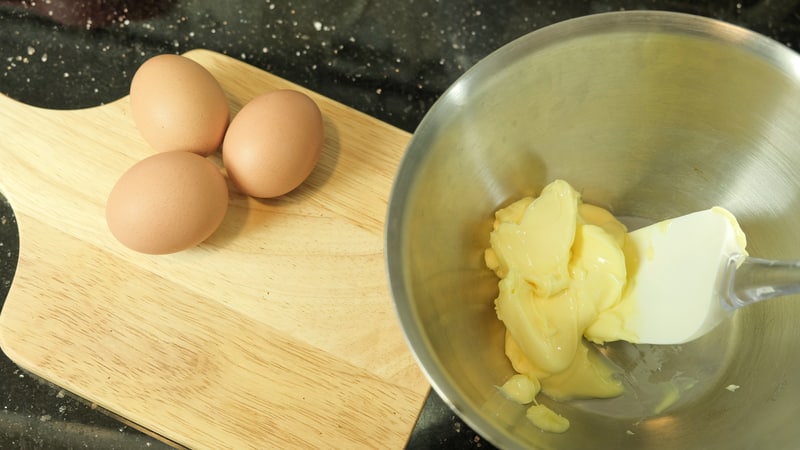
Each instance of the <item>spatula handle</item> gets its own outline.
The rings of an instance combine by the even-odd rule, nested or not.
[[[735,257],[728,261],[726,291],[723,297],[723,305],[727,308],[732,310],[767,299],[800,293],[800,260],[774,260],[746,257]]]

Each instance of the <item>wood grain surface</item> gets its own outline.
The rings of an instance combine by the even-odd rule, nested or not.
[[[16,213],[20,235],[20,258],[16,274],[0,318],[0,346],[18,365],[171,441],[197,449],[248,448],[399,448],[404,446],[429,388],[404,341],[389,294],[383,259],[383,226],[392,179],[410,134],[234,59],[208,51],[196,50],[185,54],[208,68],[226,90],[233,114],[255,95],[279,88],[301,89],[317,101],[325,118],[326,141],[320,163],[304,185],[282,198],[256,201],[231,190],[230,208],[220,229],[202,245],[173,255],[152,256],[131,252],[116,241],[106,227],[104,211],[107,195],[121,174],[135,162],[153,153],[132,123],[127,97],[95,108],[57,111],[35,108],[0,96],[0,186]],[[210,157],[221,166],[219,154]]]

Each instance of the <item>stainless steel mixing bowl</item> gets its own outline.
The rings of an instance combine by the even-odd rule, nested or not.
[[[582,193],[586,202],[606,207],[630,223],[659,220],[720,204],[735,213],[748,237],[750,254],[771,258],[800,258],[800,56],[778,43],[744,29],[704,18],[663,12],[624,12],[587,16],[543,28],[506,45],[470,69],[433,106],[415,133],[397,175],[387,216],[386,255],[391,289],[406,338],[436,391],[469,425],[498,447],[551,449],[580,448],[800,448],[800,299],[788,298],[751,306],[701,340],[683,346],[653,347],[618,343],[598,349],[619,365],[627,393],[613,400],[583,400],[558,404],[539,398],[572,422],[565,434],[544,433],[525,420],[525,408],[505,399],[496,389],[513,373],[503,351],[503,329],[493,310],[498,281],[482,262],[494,210],[522,196],[534,194],[555,178],[565,179]]]

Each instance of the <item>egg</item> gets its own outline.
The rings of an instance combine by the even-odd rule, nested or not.
[[[324,129],[322,113],[314,101],[308,96],[296,90],[278,90],[263,94],[249,101],[232,120],[225,135],[222,147],[223,163],[234,186],[243,193],[258,198],[278,197],[295,189],[311,174],[320,157],[324,142]]]
[[[207,239],[219,226],[225,217],[228,205],[228,189],[226,181],[220,170],[206,158],[190,152],[167,152],[155,154],[140,161],[124,172],[110,192],[106,206],[106,220],[111,233],[124,245],[135,251],[148,254],[165,254],[177,252],[194,246]]]
[[[207,156],[220,148],[230,117],[230,111],[225,93],[219,83],[210,72],[197,62],[179,55],[163,54],[150,58],[139,67],[131,81],[129,101],[132,118],[146,142],[157,151],[188,151]]]

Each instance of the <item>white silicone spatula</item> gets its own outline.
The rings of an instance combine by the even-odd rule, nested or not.
[[[629,260],[628,288],[624,294],[626,301],[635,301],[637,312],[629,321],[630,329],[638,334],[640,343],[657,344],[680,344],[696,339],[707,333],[731,315],[734,310],[762,300],[800,292],[800,261],[775,261],[749,257],[746,252],[744,235],[732,215],[724,209],[717,207],[651,225],[631,232],[626,256]]]

